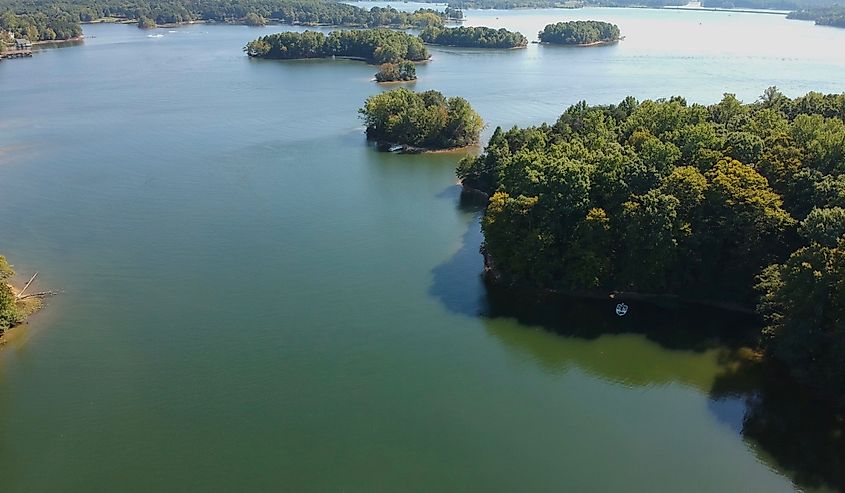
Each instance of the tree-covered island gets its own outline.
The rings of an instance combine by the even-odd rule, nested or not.
[[[590,46],[615,43],[620,39],[620,30],[615,24],[599,21],[569,21],[546,25],[543,31],[539,31],[538,36],[541,43],[577,46]]]
[[[494,29],[486,27],[465,27],[447,28],[439,26],[432,26],[423,30],[420,34],[420,38],[425,42],[430,44],[459,47],[496,48],[521,48],[526,46],[528,42],[527,38],[519,32],[514,32],[503,28],[499,29]]]
[[[409,151],[418,151],[448,149],[462,147],[477,143],[484,122],[465,99],[458,97],[445,98],[439,91],[428,91],[417,93],[404,88],[400,88],[370,97],[359,111],[366,124],[366,134],[369,140],[373,140],[384,146],[398,145]]]
[[[405,60],[398,63],[387,63],[380,65],[379,70],[375,75],[375,80],[380,83],[385,82],[402,82],[413,81],[417,79],[415,62]]]
[[[243,48],[250,57],[273,59],[290,59],[325,58],[334,56],[345,57],[362,60],[372,64],[397,63],[404,61],[426,61],[430,56],[425,46],[417,37],[401,32],[385,29],[351,30],[334,31],[325,36],[322,32],[306,31],[301,33],[293,32],[285,32],[264,36],[250,42]]]
[[[639,102],[629,97],[617,105],[590,106],[583,102],[569,108],[553,125],[494,132],[482,156],[462,160],[457,172],[466,187],[480,190],[491,196],[482,223],[488,280],[499,285],[577,294],[620,292],[648,293],[755,306],[768,323],[761,336],[766,354],[786,365],[799,380],[841,401],[845,398],[845,96],[813,93],[791,100],[772,87],[754,104],[743,104],[730,94],[715,105],[687,104],[683,98]]]

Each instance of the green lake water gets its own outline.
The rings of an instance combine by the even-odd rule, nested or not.
[[[623,320],[614,316],[612,302],[562,302],[553,313],[487,295],[481,282],[479,211],[460,207],[453,169],[461,154],[403,155],[380,153],[366,144],[357,111],[366,97],[386,89],[370,81],[376,68],[352,61],[259,61],[246,58],[240,48],[256,36],[292,27],[197,26],[146,31],[123,25],[91,25],[82,45],[41,50],[31,59],[0,62],[0,249],[16,267],[20,281],[38,270],[38,288],[62,291],[0,350],[0,491],[7,493],[119,491],[290,491],[294,492],[499,491],[759,491],[828,490],[843,486],[840,436],[817,408],[780,396],[777,388],[729,377],[731,347],[708,335],[748,324],[738,316],[636,306]],[[617,9],[468,11],[468,24],[519,29],[531,39],[549,21],[594,18],[618,23],[626,39],[615,46],[581,49],[533,45],[513,51],[432,48],[433,60],[419,67],[416,90],[436,89],[467,98],[492,128],[552,121],[570,104],[685,95],[689,101],[711,103],[729,91],[750,102],[773,84],[789,95],[845,91],[845,32],[771,15]]]

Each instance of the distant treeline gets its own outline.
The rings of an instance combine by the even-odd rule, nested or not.
[[[788,19],[807,20],[812,20],[817,24],[845,28],[845,7],[832,7],[828,8],[811,8],[793,12],[788,15]]]
[[[125,0],[0,0],[0,30],[9,32],[18,37],[26,37],[36,40],[68,39],[82,34],[80,23],[101,19],[138,21],[145,27],[152,27],[157,24],[170,24],[197,21],[260,24],[267,20],[293,24],[346,26],[355,27],[414,27],[441,26],[446,15],[430,9],[422,9],[412,13],[402,12],[392,8],[374,8],[367,10],[347,4],[324,0],[167,0],[163,1]]]
[[[420,37],[424,42],[433,44],[462,47],[499,48],[513,48],[526,46],[528,41],[520,32],[513,32],[503,28],[497,30],[486,27],[459,27],[455,28],[429,27],[421,32]]]
[[[755,305],[768,324],[760,335],[766,353],[786,364],[797,378],[845,404],[845,95],[810,94],[791,100],[772,87],[755,103],[745,105],[730,93],[714,105],[689,104],[682,98],[639,102],[631,96],[617,105],[590,106],[583,102],[571,107],[552,125],[494,132],[483,155],[462,160],[457,172],[465,185],[491,195],[482,225],[489,278],[507,285],[580,293],[622,291],[678,295],[682,297]]]
[[[449,6],[456,9],[505,9],[528,8],[578,8],[590,6],[615,7],[650,7],[683,6],[688,4],[688,0],[451,0]],[[842,5],[842,0],[702,0],[702,6],[709,8],[720,8],[788,10],[793,11],[815,8],[833,7]],[[424,2],[436,3],[440,0],[420,0]]]
[[[615,0],[581,1],[541,0],[454,0],[448,3],[451,7],[463,9],[505,9],[528,8],[578,8],[586,6],[624,7],[631,6],[642,6],[657,7],[671,5],[679,6],[688,4],[687,0]]]
[[[341,56],[359,58],[371,63],[397,63],[404,60],[419,61],[429,59],[429,53],[420,39],[407,33],[383,29],[371,29],[369,30],[345,30],[333,31],[327,36],[320,32],[312,31],[298,32],[285,32],[264,36],[250,42],[243,48],[250,57],[280,59],[324,58],[334,56]]]
[[[546,43],[568,45],[585,45],[599,43],[607,43],[617,41],[620,36],[620,29],[614,24],[601,21],[568,21],[547,25],[539,34],[540,41]]]
[[[800,10],[810,8],[828,7],[838,5],[841,0],[702,0],[702,7],[715,8],[759,9],[784,10]]]

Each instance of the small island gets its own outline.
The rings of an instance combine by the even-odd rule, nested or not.
[[[574,46],[595,46],[616,43],[620,38],[620,31],[617,25],[601,21],[594,21],[569,21],[546,25],[543,31],[539,32],[538,36],[541,43]]]
[[[359,111],[366,124],[367,139],[375,141],[382,147],[409,152],[416,152],[451,149],[468,146],[477,143],[484,122],[466,100],[459,97],[446,98],[440,92],[432,90],[418,93],[403,88],[369,97]]]
[[[380,83],[391,82],[402,82],[413,81],[417,79],[416,71],[416,67],[414,63],[408,60],[397,63],[387,63],[383,64],[379,67],[379,71],[375,75],[375,80]]]
[[[527,46],[528,41],[526,37],[519,32],[515,32],[502,28],[498,30],[486,27],[459,27],[455,28],[433,27],[428,27],[421,32],[419,36],[426,43],[437,45],[460,47],[491,48],[509,49],[514,48],[522,48]]]
[[[408,34],[387,29],[373,29],[369,30],[355,30],[333,31],[327,36],[320,32],[312,31],[298,32],[283,32],[261,37],[248,43],[244,48],[249,57],[271,59],[296,59],[341,57],[365,61],[372,64],[397,63],[405,60],[414,61],[427,60],[430,56],[424,44],[416,37]]]

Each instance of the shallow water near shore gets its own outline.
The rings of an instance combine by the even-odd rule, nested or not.
[[[298,28],[201,25],[143,31],[129,25],[84,25],[87,40],[79,46],[39,50],[32,59],[0,62],[0,248],[23,278],[37,270],[40,289],[62,290],[30,323],[23,342],[0,347],[0,488],[4,493],[116,491],[736,491],[825,491],[843,487],[841,423],[804,398],[792,399],[741,367],[730,332],[753,322],[721,313],[632,306],[623,320],[604,302],[559,303],[550,311],[487,294],[481,282],[479,211],[461,206],[453,170],[461,153],[403,155],[378,152],[366,142],[356,111],[367,96],[391,89],[371,82],[376,67],[348,60],[250,61],[240,49],[260,34]],[[771,15],[620,9],[469,11],[467,24],[518,29],[532,40],[547,22],[592,18],[618,23],[626,40],[611,46],[571,48],[530,45],[524,50],[480,50],[431,47],[433,60],[417,68],[419,80],[405,87],[466,97],[488,124],[485,140],[495,127],[552,122],[570,103],[684,95],[692,102],[713,103],[728,91],[749,102],[773,84],[789,95],[845,91],[845,32]]]

